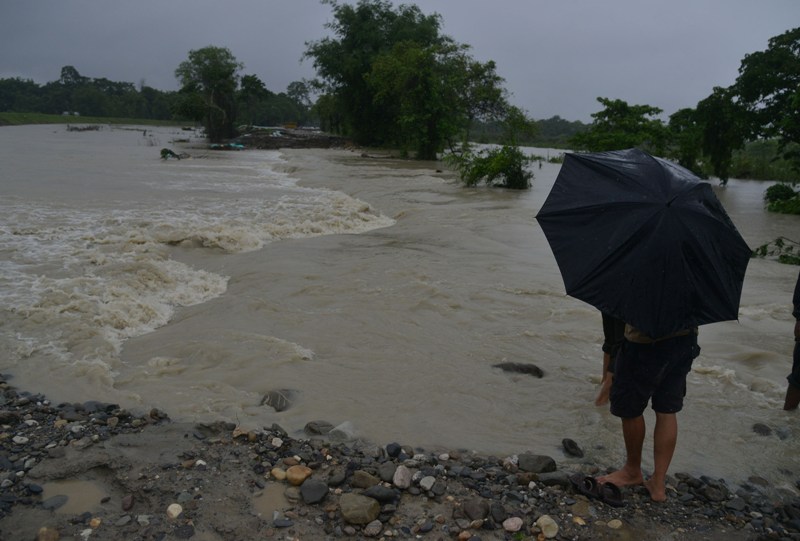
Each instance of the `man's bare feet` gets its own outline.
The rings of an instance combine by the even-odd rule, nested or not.
[[[620,487],[639,485],[644,482],[641,470],[637,472],[629,471],[623,468],[608,475],[596,478],[599,483],[610,483]]]
[[[666,500],[666,492],[664,484],[657,484],[652,478],[644,481],[644,485],[649,493],[652,500],[656,502],[662,502]]]

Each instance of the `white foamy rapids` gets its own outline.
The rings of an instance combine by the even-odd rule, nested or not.
[[[128,229],[124,220],[111,227],[84,211],[80,220],[76,215],[67,220],[61,215],[61,225],[37,230],[32,224],[22,227],[3,226],[0,230],[0,244],[7,259],[0,261],[0,307],[7,315],[2,338],[7,350],[16,351],[23,358],[38,352],[75,360],[96,359],[118,355],[123,340],[152,330],[168,322],[176,306],[186,306],[206,301],[226,291],[227,278],[203,271],[169,259],[165,250],[152,241],[145,241],[132,229],[129,235],[122,234],[120,229]],[[48,222],[43,209],[27,213],[18,208],[12,215],[19,220],[23,215]]]
[[[170,246],[216,249],[224,253],[250,252],[276,240],[342,233],[358,233],[393,224],[392,220],[373,212],[368,205],[338,192],[298,187],[289,175],[273,170],[281,162],[276,152],[261,159],[232,164],[171,167],[158,163],[159,171],[143,171],[147,193],[139,201],[88,200],[84,206],[56,202],[33,202],[14,197],[0,201],[0,303],[4,321],[0,331],[0,346],[11,355],[11,365],[34,361],[49,368],[65,363],[110,386],[123,342],[130,337],[142,335],[168,323],[177,307],[203,303],[226,292],[228,277],[193,268],[170,258]]]

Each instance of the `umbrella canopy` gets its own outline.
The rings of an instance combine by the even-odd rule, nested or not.
[[[583,154],[567,154],[559,174],[537,218],[555,256],[568,294],[626,322],[655,339],[680,330],[708,323],[737,319],[743,280],[751,252],[709,185],[684,168],[636,149]]]

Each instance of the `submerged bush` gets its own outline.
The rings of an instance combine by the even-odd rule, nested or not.
[[[800,215],[800,193],[794,189],[794,183],[781,182],[771,186],[765,191],[764,198],[768,211],[787,214],[796,214]]]
[[[800,243],[785,237],[779,237],[771,242],[763,245],[753,251],[752,256],[762,258],[774,258],[780,263],[796,265],[800,265]]]
[[[534,159],[524,154],[518,147],[505,145],[499,148],[473,153],[467,150],[460,154],[450,154],[445,157],[445,161],[456,168],[462,181],[468,186],[474,186],[483,181],[488,185],[497,186],[513,189],[529,189],[533,173],[526,168]]]

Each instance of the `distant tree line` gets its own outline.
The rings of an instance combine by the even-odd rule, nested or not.
[[[191,80],[178,91],[161,91],[141,83],[137,86],[132,83],[111,81],[105,78],[93,78],[82,76],[74,66],[63,66],[58,80],[41,85],[31,80],[16,78],[0,79],[0,112],[60,114],[79,114],[83,116],[163,120],[205,121],[208,115],[202,96],[196,92],[200,85]],[[306,85],[302,82],[291,83],[285,92],[276,93],[267,89],[256,75],[245,75],[238,85],[238,79],[232,79],[225,88],[215,88],[213,92],[226,94],[229,101],[226,112],[226,119],[232,127],[243,124],[267,126],[283,125],[287,123],[305,124],[313,121]],[[217,52],[217,48],[206,48]]]

